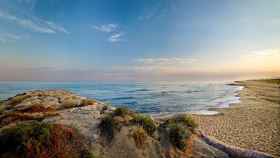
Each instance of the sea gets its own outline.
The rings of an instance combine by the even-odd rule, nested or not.
[[[238,92],[243,89],[242,87],[229,85],[225,83],[199,82],[168,82],[146,83],[110,83],[88,82],[31,82],[23,81],[21,82],[0,82],[0,100],[4,100],[17,94],[27,91],[42,89],[40,90],[49,89],[64,89],[76,93],[76,94],[101,101],[116,107],[127,107],[138,112],[155,115],[160,114],[165,114],[189,112],[204,114],[211,114],[211,109],[220,108],[225,108],[230,106],[230,104],[239,102]]]

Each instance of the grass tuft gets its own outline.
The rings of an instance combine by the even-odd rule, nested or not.
[[[123,117],[129,114],[129,112],[130,112],[128,108],[124,107],[119,107],[121,108],[118,108],[115,110],[113,115],[115,116],[119,116]]]
[[[137,115],[134,115],[132,122],[138,124],[136,125],[142,126],[147,133],[152,136],[156,129],[156,126],[154,122],[151,117],[140,114],[135,114]]]
[[[194,121],[192,117],[188,115],[177,115],[179,116],[175,116],[175,117],[168,120],[167,121],[166,123],[168,124],[173,123],[181,124],[188,127],[192,130],[196,129],[198,126],[198,124]]]
[[[109,115],[107,116],[102,119],[100,125],[99,123],[99,128],[101,132],[101,136],[102,135],[106,137],[108,141],[111,141],[114,137],[114,132],[115,128],[117,128],[119,126],[117,122],[114,120],[113,116]]]
[[[173,145],[179,149],[181,150],[185,150],[186,146],[186,141],[185,143],[186,139],[187,139],[191,136],[191,132],[187,129],[186,129],[182,126],[178,124],[174,123],[168,125],[168,133],[169,139],[172,145]]]
[[[141,127],[137,127],[134,129],[133,130],[132,136],[134,140],[137,147],[143,147],[144,144],[147,138],[147,136],[145,130]]]

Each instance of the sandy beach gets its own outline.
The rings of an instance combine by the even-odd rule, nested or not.
[[[214,116],[209,116],[193,115],[194,119],[198,122],[200,126],[199,128],[205,133],[215,138],[228,144],[248,149],[256,150],[268,153],[273,155],[276,157],[280,157],[280,79],[271,80],[267,79],[268,80],[261,80],[239,81],[231,85],[240,85],[244,87],[239,94],[241,103],[233,104],[228,108],[220,109],[214,109],[222,113]]]

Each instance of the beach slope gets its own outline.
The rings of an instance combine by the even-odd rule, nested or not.
[[[206,134],[228,144],[248,149],[251,149],[268,153],[280,158],[280,79],[267,79],[265,80],[258,80],[238,81],[230,85],[235,86],[241,86],[245,87],[239,93],[241,103],[233,104],[228,108],[220,109],[214,109],[222,113],[214,116],[209,116],[195,115],[193,116],[200,126],[200,130]]]

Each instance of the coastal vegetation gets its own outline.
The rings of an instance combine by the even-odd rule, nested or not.
[[[145,142],[148,136],[152,137],[155,135],[160,135],[161,132],[167,133],[167,138],[173,146],[181,150],[185,150],[187,145],[186,144],[186,140],[189,139],[197,127],[197,125],[190,116],[186,115],[179,115],[175,117],[170,118],[161,123],[159,122],[156,123],[151,117],[141,114],[136,113],[126,108],[122,107],[118,108],[112,113],[103,118],[99,126],[102,135],[105,136],[110,142],[114,138],[115,132],[119,132],[121,127],[128,126],[132,127],[132,136],[134,140],[137,147],[141,147]],[[154,133],[157,132],[157,134]]]
[[[152,136],[156,129],[156,126],[153,120],[148,116],[142,115],[143,114],[138,114],[124,107],[120,107],[120,108],[115,109],[113,113],[108,114],[102,119],[100,124],[99,127],[101,131],[101,134],[107,137],[109,141],[110,140],[113,139],[115,131],[116,130],[118,130],[119,131],[121,127],[125,125],[128,126],[136,126],[139,128],[143,128],[145,132],[146,133],[151,136]]]
[[[151,118],[151,117],[143,115],[144,114],[135,114],[133,117],[132,122],[138,125],[139,126],[140,126],[151,136],[152,136],[156,129],[156,127],[155,123]]]
[[[109,142],[110,141],[113,139],[115,130],[119,125],[118,126],[118,122],[116,122],[113,118],[113,116],[109,115],[105,117],[101,120],[101,121],[99,125],[100,131],[101,131],[101,135],[105,136]]]
[[[205,156],[211,158],[217,157],[222,158],[229,158],[228,152],[225,152],[219,143],[215,146],[207,143],[212,141],[208,141],[207,136],[203,135],[197,130],[198,124],[193,120],[194,116],[185,114],[175,115],[157,118],[147,115],[138,113],[124,107],[118,108],[113,107],[94,100],[84,98],[67,91],[59,90],[49,90],[45,91],[34,91],[23,93],[29,97],[24,97],[23,94],[16,96],[16,99],[10,98],[2,103],[3,110],[0,114],[0,158],[7,158],[16,157],[39,158],[55,157],[58,158],[98,158],[129,157],[142,158],[146,157],[153,158],[159,158],[192,157],[196,158]],[[64,107],[64,100],[73,99],[76,104]],[[227,151],[233,151],[239,154],[238,150],[232,150],[236,148],[221,145],[226,147]],[[241,150],[245,153],[256,153],[251,151]],[[215,140],[213,144],[217,144]]]
[[[184,126],[191,130],[192,131],[198,127],[198,124],[194,121],[192,117],[188,115],[179,115],[177,116],[172,118],[166,121],[165,124],[169,124],[167,125],[174,124],[178,124],[182,126]]]
[[[143,147],[144,144],[147,138],[147,135],[145,131],[142,127],[137,127],[133,129],[133,131],[132,135],[137,147]]]
[[[186,146],[186,139],[187,139],[191,136],[191,132],[188,130],[187,130],[182,126],[178,124],[172,123],[167,125],[169,126],[167,127],[169,139],[172,145],[173,145],[179,149],[181,150],[185,150]]]
[[[130,113],[129,109],[125,107],[119,107],[121,108],[117,108],[114,112],[113,115],[116,116],[124,117]]]
[[[185,150],[187,146],[186,141],[186,140],[190,138],[190,137],[197,127],[197,125],[191,117],[187,115],[178,115],[167,120],[159,126],[162,128],[160,129],[165,132],[171,144],[181,150]]]
[[[86,157],[91,158],[92,155],[84,143],[85,142],[83,136],[74,128],[59,124],[51,124],[34,121],[27,123],[21,123],[9,128],[5,128],[0,135],[0,156],[4,158],[13,157],[18,157],[39,158],[54,157],[61,158],[68,157],[75,158]]]

